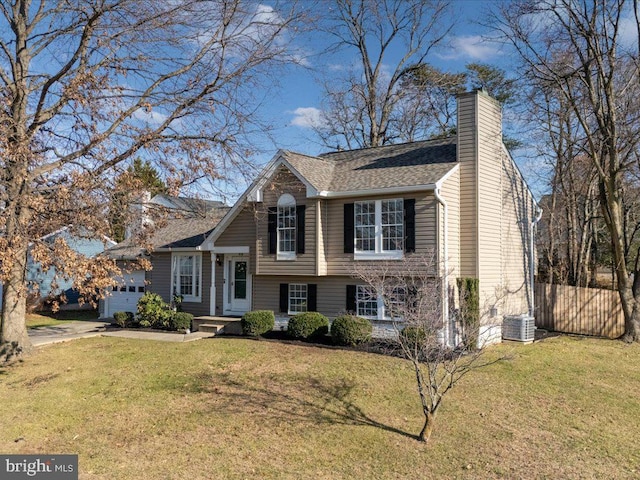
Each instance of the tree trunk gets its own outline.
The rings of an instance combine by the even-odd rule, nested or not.
[[[422,429],[418,436],[418,440],[422,442],[428,443],[434,427],[435,419],[437,412],[432,412],[427,409],[424,413],[425,421]]]
[[[624,288],[619,286],[619,292],[621,301],[623,308],[625,320],[625,332],[622,338],[626,343],[636,342],[640,342],[640,298],[634,298],[632,290],[629,285],[625,285]]]
[[[26,272],[27,247],[25,243],[16,253],[16,257],[12,267],[9,279],[4,283],[0,335],[0,365],[14,361],[19,357],[30,352],[32,347],[26,328],[26,304],[27,294],[25,278]]]

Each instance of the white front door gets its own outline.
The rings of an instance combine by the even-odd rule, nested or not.
[[[249,273],[249,266],[248,257],[244,256],[242,257],[232,256],[226,261],[225,276],[226,291],[225,300],[225,313],[234,314],[241,314],[250,310],[251,306],[250,298],[251,290],[251,277]]]

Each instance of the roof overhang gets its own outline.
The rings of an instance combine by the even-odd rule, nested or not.
[[[159,253],[176,252],[202,251],[203,249],[202,244],[198,246],[188,247],[161,247],[153,249],[150,253],[154,253],[161,252]]]
[[[318,192],[317,198],[346,198],[367,196],[388,195],[399,193],[409,193],[423,191],[430,191],[437,188],[437,184],[426,184],[424,185],[420,185],[396,187],[357,190],[349,191],[340,191],[334,192],[324,191]]]

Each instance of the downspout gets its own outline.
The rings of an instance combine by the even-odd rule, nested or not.
[[[448,207],[446,201],[441,197],[439,188],[434,189],[434,194],[437,201],[442,205],[444,217],[443,222],[443,258],[443,278],[445,281],[443,285],[442,292],[443,318],[445,346],[453,347],[452,335],[453,329],[450,323],[448,291]]]
[[[535,293],[534,289],[535,289],[534,281],[535,281],[534,273],[535,259],[535,228],[537,224],[540,221],[543,211],[538,205],[537,209],[538,209],[537,215],[531,223],[530,226],[530,304],[529,316],[534,317],[535,311],[534,305]]]

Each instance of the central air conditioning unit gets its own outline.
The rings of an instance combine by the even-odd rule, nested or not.
[[[533,342],[535,337],[535,317],[523,314],[521,315],[504,316],[502,333],[503,339],[529,343]]]

